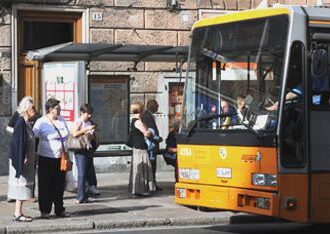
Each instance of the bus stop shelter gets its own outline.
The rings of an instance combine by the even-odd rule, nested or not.
[[[177,46],[155,45],[110,44],[106,43],[76,43],[70,42],[27,52],[27,59],[42,62],[59,62],[82,61],[86,61],[86,70],[88,71],[90,62],[95,61],[133,62],[134,62],[134,66],[132,70],[134,70],[139,62],[172,62],[176,63],[176,68],[180,70],[180,75],[181,77],[182,65],[187,61],[188,55],[188,46]],[[108,144],[107,147],[100,148],[95,152],[94,156],[125,156],[131,154],[131,149],[122,144],[123,145],[113,144]],[[129,113],[127,117],[129,120]]]

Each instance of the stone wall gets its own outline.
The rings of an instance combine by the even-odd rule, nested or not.
[[[8,160],[10,149],[10,136],[8,132],[6,131],[6,127],[8,123],[9,119],[5,117],[0,117],[0,151],[1,149],[0,158],[0,175],[3,175],[8,173],[8,166],[9,158]]]

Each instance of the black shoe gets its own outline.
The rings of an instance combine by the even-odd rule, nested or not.
[[[50,219],[50,215],[47,213],[41,213],[41,214],[40,218],[43,219]]]
[[[57,217],[62,218],[66,218],[70,217],[69,213],[64,211],[62,213],[58,214],[56,214]]]

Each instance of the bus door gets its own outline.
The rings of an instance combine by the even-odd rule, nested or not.
[[[314,223],[319,223],[330,222],[330,88],[329,84],[330,68],[330,28],[320,27],[310,28],[310,39],[311,43],[310,54],[310,65],[309,90],[309,95],[308,100],[310,107],[310,112],[309,116],[310,120],[310,177],[311,182],[310,189],[310,221]]]
[[[284,85],[281,104],[282,109],[280,122],[279,135],[279,175],[279,217],[299,222],[308,222],[308,202],[309,196],[308,190],[309,184],[306,136],[307,136],[306,94],[305,67],[305,47],[303,42],[299,41],[294,41],[291,46],[288,70],[286,82]]]

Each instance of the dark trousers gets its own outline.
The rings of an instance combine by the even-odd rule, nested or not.
[[[63,203],[64,187],[65,181],[65,177],[66,173],[61,171],[60,170],[60,159],[50,158],[39,156],[38,173],[38,198],[39,208],[40,212],[48,214],[51,212],[53,203],[55,207],[55,215],[61,215],[65,210]]]
[[[88,167],[86,179],[88,186],[93,186],[93,185],[97,187],[97,180],[95,170],[93,157],[91,156],[86,160],[88,160],[87,163],[87,169]]]
[[[77,167],[78,178],[77,191],[77,200],[81,202],[82,202],[88,199],[88,194],[86,191],[86,186],[87,176],[90,172],[89,173],[90,167],[90,161],[89,163],[91,157],[86,153],[77,153],[76,151],[75,155],[75,159]]]

